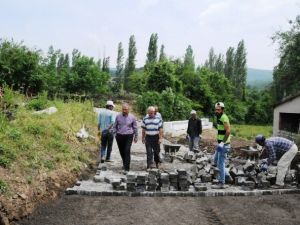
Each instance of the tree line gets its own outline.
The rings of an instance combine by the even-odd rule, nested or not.
[[[30,49],[21,42],[19,43],[12,40],[0,40],[0,86],[7,85],[26,94],[36,94],[45,91],[53,95],[57,93],[68,93],[92,95],[105,94],[113,98],[117,95],[131,93],[136,94],[136,109],[143,114],[147,106],[151,104],[159,105],[166,120],[185,119],[189,114],[189,110],[193,108],[198,111],[200,115],[211,116],[213,112],[213,106],[216,101],[225,101],[227,112],[233,122],[239,123],[263,124],[272,122],[272,104],[287,95],[296,93],[300,88],[299,75],[299,22],[299,15],[295,21],[290,22],[292,26],[289,31],[280,31],[273,36],[273,40],[279,43],[279,50],[280,62],[274,69],[274,81],[270,88],[260,91],[249,88],[246,84],[247,72],[247,52],[243,39],[235,46],[229,46],[225,54],[215,52],[213,48],[210,49],[207,59],[203,65],[195,65],[194,52],[191,45],[188,45],[183,57],[171,57],[167,55],[165,45],[158,46],[158,33],[153,33],[150,37],[145,63],[143,67],[137,68],[136,63],[137,49],[134,35],[130,36],[128,46],[128,56],[124,55],[123,43],[118,43],[116,66],[113,72],[110,67],[110,57],[103,57],[103,59],[96,59],[81,54],[80,50],[74,49],[71,55],[67,54],[50,46],[46,55],[38,49]]]

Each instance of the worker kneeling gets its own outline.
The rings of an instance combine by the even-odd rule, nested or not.
[[[275,160],[278,160],[277,167],[276,187],[283,187],[284,185],[284,180],[289,167],[292,161],[298,152],[298,148],[294,142],[282,137],[271,137],[267,139],[262,135],[257,135],[255,140],[257,144],[258,144],[264,147],[264,150],[267,156],[267,163],[268,165],[272,164]]]

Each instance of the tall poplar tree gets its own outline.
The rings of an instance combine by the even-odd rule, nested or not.
[[[164,51],[165,47],[162,43],[160,50],[159,61],[160,62],[166,61],[167,58],[165,52]]]
[[[121,89],[123,89],[123,84],[122,86],[123,80],[123,76],[122,78],[124,66],[123,60],[124,62],[124,51],[122,46],[122,42],[121,41],[118,45],[117,61],[116,64],[116,79],[117,87]]]
[[[129,84],[130,75],[134,72],[136,64],[135,66],[135,64],[137,51],[136,46],[135,36],[133,35],[131,35],[129,39],[128,57],[126,61],[126,63],[124,73],[124,88],[127,92],[130,89]]]
[[[195,69],[195,65],[193,51],[191,46],[190,44],[186,50],[186,52],[184,58],[184,70],[194,71]]]
[[[225,76],[232,82],[233,82],[234,69],[234,65],[235,51],[233,47],[229,47],[227,51],[226,52],[226,58],[224,72]]]
[[[237,98],[245,100],[246,79],[247,77],[246,55],[246,51],[243,40],[241,40],[238,44],[236,52],[234,59],[234,74],[233,83],[236,88],[235,89],[235,94]]]
[[[153,64],[157,62],[157,47],[158,49],[157,45],[158,37],[157,33],[155,33],[151,34],[151,35],[149,43],[147,56],[146,65]]]

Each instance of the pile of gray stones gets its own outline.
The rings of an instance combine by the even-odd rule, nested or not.
[[[119,178],[115,178],[106,182],[111,184],[114,190],[119,191],[140,192],[150,191],[152,192],[159,191],[163,192],[176,191],[205,191],[211,188],[213,184],[217,184],[219,180],[217,180],[219,171],[213,162],[213,155],[209,153],[201,152],[192,154],[187,153],[182,157],[177,158],[184,163],[192,163],[191,167],[188,169],[176,169],[169,171],[162,169],[152,169],[146,172],[134,172],[130,171],[126,176]],[[226,169],[229,175],[226,176],[226,183],[232,186],[240,186],[242,190],[265,189],[270,189],[276,180],[277,166],[269,166],[267,170],[261,167],[267,161],[263,160],[251,160],[238,156],[233,158],[230,156],[226,163]],[[285,178],[285,183],[292,187],[296,187],[300,182],[300,164],[296,164],[296,169],[289,170],[289,171]],[[101,169],[106,170],[105,165]]]

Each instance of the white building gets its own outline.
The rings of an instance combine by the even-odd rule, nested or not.
[[[299,93],[293,96],[285,98],[274,106],[273,128],[273,135],[275,136],[279,135],[280,136],[285,136],[288,134],[292,134],[291,135],[300,133],[300,91]],[[286,134],[286,135],[282,135],[282,134]]]

